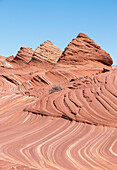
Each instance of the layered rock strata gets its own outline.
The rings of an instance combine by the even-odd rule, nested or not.
[[[52,63],[56,63],[60,57],[62,53],[62,51],[58,48],[60,47],[58,47],[53,44],[52,43],[51,41],[47,40],[38,47],[37,48],[34,52],[32,59],[33,60],[38,60],[36,61],[44,60]]]
[[[96,61],[100,62],[106,65],[111,66],[113,63],[112,59],[108,53],[106,52],[90,38],[85,34],[81,33],[76,37],[76,38],[71,41],[65,49],[60,59],[59,60],[60,63],[71,64],[79,64],[85,61],[91,60],[95,62]]]
[[[53,43],[48,40],[47,40],[38,47],[37,48],[36,50],[31,49],[33,48],[27,47],[21,47],[14,59],[12,60],[13,62],[21,65],[31,63],[29,62],[34,63],[35,63],[35,61],[39,63],[41,63],[45,61],[45,62],[56,63],[60,57],[62,53],[62,51],[58,48],[60,47],[55,46]]]
[[[60,49],[54,45],[50,41],[46,41],[35,50],[28,47],[22,47],[15,57],[0,57],[0,139],[0,170],[10,170],[14,169],[23,170],[55,170],[74,170],[81,169],[85,170],[89,169],[100,170],[108,169],[117,170],[117,96],[117,69],[110,66],[112,64],[112,60],[109,55],[105,52],[87,36],[83,34],[80,34],[75,41],[75,50],[72,42],[68,46],[64,52],[62,53]]]
[[[71,79],[70,83],[67,83],[67,87],[63,87],[59,88],[60,85],[53,86],[48,89],[48,94],[47,94],[40,99],[34,104],[25,108],[25,110],[37,114],[45,115],[55,117],[59,117],[80,122],[85,122],[90,124],[101,125],[116,127],[117,127],[117,100],[116,102],[117,96],[117,82],[115,81],[117,78],[117,70],[113,70],[105,73],[101,73],[97,75],[88,77],[81,77],[75,80]],[[54,87],[59,87],[57,88],[61,90],[54,89]],[[37,90],[41,92],[41,89],[40,88]],[[52,92],[52,95],[49,91],[50,89]],[[39,97],[40,97],[41,93],[38,93]]]
[[[32,48],[28,47],[21,47],[14,59],[13,62],[17,62],[17,64],[21,64],[25,63],[23,64],[29,63],[29,62],[32,58],[32,56],[34,52],[34,50]]]

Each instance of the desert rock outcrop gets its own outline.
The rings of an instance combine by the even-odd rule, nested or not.
[[[7,57],[1,56],[0,57],[0,62],[5,60],[6,58]]]
[[[86,122],[92,124],[99,125],[97,124],[115,127],[117,128],[117,100],[116,102],[117,94],[117,85],[115,79],[116,81],[117,75],[117,70],[112,70],[114,71],[110,71],[93,76],[88,77],[81,77],[75,80],[72,79],[67,85],[67,87],[62,88],[60,85],[56,86],[54,91],[54,86],[49,90],[51,90],[53,94],[51,94],[48,90],[48,95],[44,96],[35,103],[35,105],[28,106],[25,110],[35,113],[49,116],[67,118],[65,119],[72,120],[82,122]],[[40,97],[40,93],[38,95],[39,99]],[[57,90],[57,86],[60,90]],[[37,90],[41,92],[41,89]]]
[[[14,59],[13,62],[17,62],[17,64],[22,64],[25,63],[23,64],[29,63],[29,62],[32,58],[32,57],[34,50],[32,48],[28,47],[21,47]]]
[[[38,47],[37,48],[34,52],[32,60],[33,60],[33,59],[38,61],[39,59],[39,61],[44,60],[52,63],[56,63],[60,57],[62,53],[62,51],[58,48],[60,47],[55,46],[51,41],[47,40]]]
[[[15,65],[16,68],[18,65],[23,66],[27,64],[33,65],[38,64],[44,65],[43,64],[43,62],[47,64],[51,63],[55,64],[61,56],[62,52],[59,48],[60,47],[58,47],[51,42],[52,41],[47,40],[38,47],[36,48],[38,49],[34,50],[32,48],[24,46],[25,47],[21,47],[17,54],[12,60],[8,59],[6,60],[10,62],[11,62],[12,65],[16,64]]]
[[[109,55],[91,40],[88,36],[80,33],[76,39],[75,39],[68,45],[63,53],[60,49],[49,41],[44,42],[35,50],[28,47],[21,47],[16,56],[12,56],[8,58],[4,57],[0,57],[0,170],[10,170],[14,169],[23,170],[49,170],[78,170],[85,170],[89,169],[100,170],[108,169],[117,170],[117,68],[111,67],[112,61]]]
[[[97,61],[109,66],[111,66],[113,63],[112,59],[108,53],[106,52],[90,38],[85,34],[81,33],[76,37],[76,38],[71,41],[65,49],[61,57],[59,62],[61,63],[70,64],[79,64],[85,61],[91,60],[93,61]]]

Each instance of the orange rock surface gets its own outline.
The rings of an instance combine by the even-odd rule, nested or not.
[[[52,63],[56,63],[60,57],[62,53],[62,51],[58,48],[60,47],[58,47],[53,44],[52,43],[52,42],[48,40],[43,43],[38,47],[37,48],[34,53],[32,59],[33,60],[37,60],[41,61],[39,60],[44,60]]]
[[[91,170],[89,169],[100,170],[108,169],[117,170],[117,68],[111,67],[112,61],[110,55],[105,52],[86,35],[81,32],[76,39],[75,39],[68,45],[63,53],[60,49],[49,41],[44,42],[35,50],[28,47],[21,47],[16,56],[7,58],[3,57],[0,58],[0,131],[0,170],[10,170],[14,169],[21,170],[79,170]]]
[[[109,54],[107,53],[98,45],[90,38],[85,34],[81,33],[76,37],[76,38],[71,41],[65,49],[60,59],[60,62],[68,64],[71,63],[69,64],[74,64],[79,63],[80,65],[80,61],[82,64],[82,62],[90,60],[94,61],[98,61],[106,65],[112,66],[113,62]]]

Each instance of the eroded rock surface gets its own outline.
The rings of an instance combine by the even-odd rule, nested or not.
[[[52,63],[56,63],[60,57],[62,53],[63,52],[59,49],[60,48],[56,46],[50,41],[48,40],[43,43],[38,47],[37,48],[34,53],[33,56],[33,58],[31,59],[35,60],[39,61],[37,60],[41,61],[39,60],[44,60]]]
[[[76,38],[71,41],[65,49],[61,57],[59,62],[61,63],[72,64],[79,64],[85,61],[91,60],[94,61],[98,61],[106,65],[111,66],[113,63],[112,59],[108,53],[106,52],[90,38],[85,34],[81,33],[76,37]]]
[[[0,58],[0,170],[10,170],[14,169],[25,170],[55,170],[63,170],[92,169],[97,170],[110,169],[117,170],[117,96],[117,67],[113,68],[110,66],[112,62],[107,53],[105,52],[88,37],[83,34],[79,34],[74,43],[79,43],[72,52],[68,56],[68,48],[72,49],[73,43],[69,44],[61,58],[61,50],[49,41],[47,41],[42,44],[35,50],[28,47],[22,47],[15,57],[11,57],[7,58],[3,57]],[[75,58],[76,51],[79,51],[79,46],[81,49],[81,58],[80,62],[77,55]],[[83,55],[85,50],[87,55]]]
[[[6,61],[11,62],[14,58],[13,54],[12,56],[7,57],[6,60]]]
[[[103,125],[108,126],[117,127],[117,100],[116,102],[117,96],[117,82],[114,80],[117,80],[117,70],[113,70],[105,73],[101,73],[97,75],[88,77],[81,77],[75,80],[73,78],[67,85],[67,87],[63,87],[62,89],[58,91],[51,88],[52,94],[49,93],[44,96],[40,99],[34,104],[33,105],[29,105],[25,110],[35,113],[48,116],[65,118],[71,120],[82,122],[84,122],[97,125]],[[39,92],[38,97],[42,96]],[[40,87],[38,91],[41,91]]]
[[[13,62],[17,62],[17,64],[21,64],[25,63],[23,64],[29,63],[29,62],[32,58],[32,56],[34,52],[34,50],[32,48],[28,47],[21,47],[14,59]]]
[[[56,64],[58,60],[61,56],[62,52],[59,48],[60,47],[58,47],[48,40],[47,40],[38,47],[37,48],[36,50],[31,49],[33,48],[27,47],[25,46],[20,48],[20,49],[15,57],[10,57],[6,59],[6,62],[10,63],[8,64],[10,65],[14,68],[21,67],[27,67],[31,66],[32,69],[32,65],[33,66],[37,68],[39,67],[40,69],[43,68],[47,67],[48,68],[49,66],[49,70],[54,64]]]
[[[0,57],[0,61],[4,61],[6,58],[7,57],[1,56]]]

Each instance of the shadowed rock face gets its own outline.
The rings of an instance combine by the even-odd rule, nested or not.
[[[76,38],[71,41],[65,49],[61,57],[59,62],[61,63],[70,64],[80,64],[81,62],[90,60],[94,61],[98,61],[106,65],[111,66],[113,63],[112,59],[109,54],[105,52],[105,51],[101,49],[101,47],[96,44],[93,40],[89,38],[86,34],[80,33]]]
[[[89,49],[89,56],[88,60],[82,59],[80,62],[72,58],[68,61],[61,58],[61,52],[59,48],[54,45],[49,41],[46,41],[35,50],[28,47],[22,47],[14,59],[13,57],[6,59],[5,57],[1,57],[0,66],[0,170],[13,170],[11,169],[23,170],[83,170],[91,169],[98,170],[110,169],[115,170],[117,169],[117,67],[113,68],[102,63],[101,61],[93,60],[91,58],[91,52]],[[79,34],[79,38],[83,43],[86,39],[90,40],[90,46],[94,49],[103,50],[84,34]],[[87,50],[84,45],[81,50]],[[92,57],[94,59],[97,53],[95,53]],[[57,62],[57,61],[59,57],[61,61]],[[105,51],[103,54],[107,54]]]

